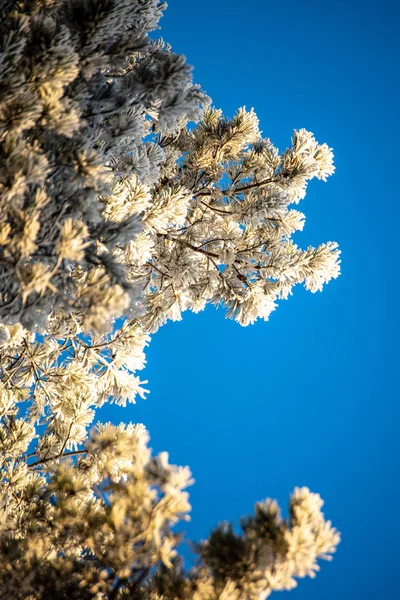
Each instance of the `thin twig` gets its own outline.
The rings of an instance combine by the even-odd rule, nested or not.
[[[67,452],[63,454],[60,454],[54,457],[50,457],[46,459],[41,459],[34,462],[28,465],[29,468],[33,468],[33,467],[47,463],[53,461],[58,460],[62,458],[74,456],[84,454],[88,452],[86,449],[81,449],[83,450],[79,450]]]

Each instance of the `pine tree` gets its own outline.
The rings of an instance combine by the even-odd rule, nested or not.
[[[98,425],[80,450],[59,453],[54,457],[49,439],[37,458],[37,453],[27,454],[27,436],[22,422],[16,421],[12,432],[3,430],[1,441],[3,451],[0,535],[0,581],[3,598],[23,599],[72,598],[77,600],[119,598],[166,600],[255,600],[267,598],[272,591],[290,589],[296,585],[295,577],[314,576],[318,569],[317,558],[329,559],[339,540],[339,535],[321,513],[322,499],[305,488],[296,488],[291,496],[289,519],[282,519],[276,502],[268,500],[256,504],[254,515],[243,520],[240,536],[227,523],[217,527],[206,540],[197,545],[198,563],[189,571],[184,570],[177,554],[180,536],[172,527],[186,518],[190,508],[186,487],[192,483],[190,469],[169,465],[167,452],[153,458],[147,446],[147,432],[142,425]]]
[[[295,131],[290,148],[281,153],[261,134],[254,110],[240,109],[231,120],[210,105],[207,96],[192,82],[189,67],[167,44],[150,38],[166,5],[154,0],[27,0],[23,3],[10,0],[0,6],[0,360],[0,588],[4,598],[115,598],[255,600],[265,598],[274,590],[292,589],[296,578],[315,575],[317,558],[330,558],[340,537],[322,515],[320,496],[298,487],[290,498],[288,519],[282,519],[275,501],[258,502],[253,516],[243,520],[240,536],[228,525],[220,525],[197,548],[199,563],[186,571],[177,552],[180,537],[173,528],[190,510],[186,488],[191,482],[190,470],[169,465],[167,453],[152,457],[143,425],[93,424],[97,408],[108,401],[124,405],[147,392],[136,372],[145,367],[145,348],[154,332],[168,320],[179,320],[184,310],[200,311],[209,303],[224,306],[228,317],[245,326],[260,318],[267,320],[280,299],[286,299],[297,283],[314,292],[339,274],[339,252],[334,242],[301,251],[291,238],[304,226],[304,215],[290,206],[303,199],[309,179],[325,179],[334,171],[332,150],[304,129]]]
[[[128,282],[125,272],[106,250],[133,238],[141,227],[135,218],[122,219],[117,225],[104,217],[100,196],[111,192],[114,177],[121,177],[121,157],[133,152],[131,163],[126,165],[127,172],[138,169],[152,181],[156,178],[162,156],[157,145],[144,141],[149,130],[167,132],[198,115],[199,108],[208,98],[191,82],[190,71],[182,56],[175,55],[162,41],[153,42],[147,34],[155,29],[165,4],[154,0],[135,1],[127,0],[68,0],[28,0],[13,3],[13,11],[7,14],[11,3],[7,2],[0,16],[0,143],[0,263],[1,267],[0,298],[0,317],[6,323],[20,323],[31,329],[44,327],[50,314],[58,308],[85,313],[88,326],[106,324],[110,317],[134,308],[139,291]]]

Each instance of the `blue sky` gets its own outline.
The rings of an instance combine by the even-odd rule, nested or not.
[[[295,485],[307,485],[325,499],[325,512],[344,537],[332,564],[323,562],[316,580],[302,580],[289,597],[293,600],[352,600],[356,598],[390,600],[398,598],[397,574],[399,523],[397,515],[399,494],[398,387],[397,379],[399,326],[395,307],[398,303],[399,279],[397,236],[399,219],[398,150],[399,44],[396,40],[400,10],[395,2],[329,0],[294,2],[204,0],[199,3],[171,0],[162,23],[161,35],[194,66],[194,77],[228,117],[240,106],[255,107],[263,133],[282,150],[289,144],[293,129],[305,127],[334,148],[337,172],[326,183],[313,181],[300,208],[306,215],[306,227],[295,240],[302,247],[334,239],[342,249],[342,276],[314,296],[300,288],[272,314],[270,320],[245,328],[225,319],[223,311],[210,308],[200,315],[185,314],[182,322],[168,324],[154,336],[148,351],[148,366],[144,373],[151,390],[150,398],[126,409],[109,407],[105,418],[146,423],[154,451],[169,450],[172,462],[190,465],[197,483],[191,488],[192,520],[187,529],[190,538],[199,540],[220,520],[235,520],[252,510],[255,501],[274,496],[286,510],[288,496]]]

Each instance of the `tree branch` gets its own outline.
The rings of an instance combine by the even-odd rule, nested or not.
[[[86,449],[81,449],[83,450],[79,450],[67,452],[63,454],[60,454],[54,457],[50,457],[45,459],[41,459],[36,461],[35,462],[28,465],[29,468],[32,468],[36,466],[40,465],[63,458],[68,457],[80,455],[84,454],[88,452]]]

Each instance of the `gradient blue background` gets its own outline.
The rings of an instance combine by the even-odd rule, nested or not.
[[[194,77],[229,117],[242,105],[256,108],[262,131],[282,150],[289,144],[293,129],[304,127],[334,148],[337,171],[326,183],[314,181],[299,209],[306,213],[306,227],[295,239],[301,247],[335,239],[342,249],[342,276],[314,296],[300,288],[272,314],[271,319],[246,328],[224,319],[223,311],[210,308],[200,315],[185,314],[182,322],[168,324],[155,335],[148,351],[148,366],[141,376],[149,380],[150,398],[126,409],[108,407],[106,418],[145,422],[155,451],[168,450],[174,463],[190,465],[197,483],[191,488],[192,520],[187,529],[190,539],[203,538],[219,520],[236,520],[253,509],[254,501],[273,496],[286,508],[288,496],[295,485],[307,485],[325,499],[325,513],[342,532],[343,540],[332,563],[324,563],[315,581],[303,579],[289,597],[293,600],[392,600],[400,598],[398,579],[399,496],[399,413],[397,400],[399,256],[397,237],[399,218],[399,45],[397,39],[400,12],[396,2],[334,1],[252,1],[204,0],[198,3],[172,0],[162,22],[161,35],[195,67]]]

